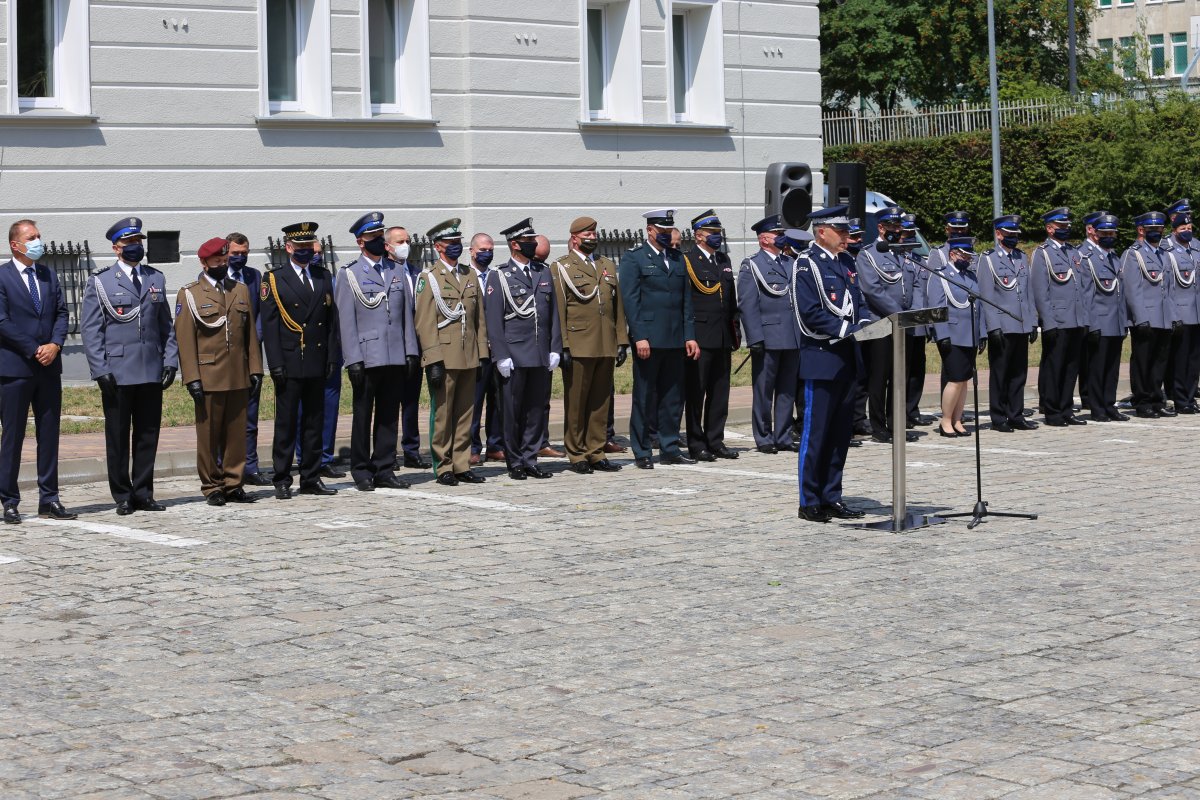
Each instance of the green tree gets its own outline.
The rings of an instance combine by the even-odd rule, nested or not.
[[[891,2],[887,0],[846,0],[842,6],[834,0],[820,0],[823,103],[830,108],[844,107],[859,99],[868,100],[880,110],[893,110],[905,95],[911,95],[909,83],[922,69],[918,39],[919,5],[911,2]]]

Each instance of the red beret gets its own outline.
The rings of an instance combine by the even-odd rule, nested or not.
[[[226,249],[228,243],[225,238],[215,237],[206,241],[198,248],[197,255],[199,259],[204,260],[223,253]]]

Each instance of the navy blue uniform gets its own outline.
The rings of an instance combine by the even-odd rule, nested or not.
[[[799,375],[804,410],[798,461],[800,506],[805,507],[833,505],[841,502],[843,472],[852,433],[854,390],[861,365],[854,339],[848,338],[869,317],[861,294],[849,275],[854,269],[853,259],[844,253],[836,257],[815,244],[797,258],[794,280],[795,307],[801,333]]]

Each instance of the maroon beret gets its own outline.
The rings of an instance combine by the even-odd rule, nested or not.
[[[199,259],[204,260],[220,254],[226,251],[228,243],[225,238],[217,237],[209,239],[198,248],[197,255]]]

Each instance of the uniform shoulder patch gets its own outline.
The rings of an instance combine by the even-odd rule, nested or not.
[[[416,293],[421,293],[425,287],[426,283],[426,278],[423,272],[416,284],[415,289]]]
[[[182,302],[177,302],[175,309],[175,314],[176,316],[180,315],[180,314],[182,310]]]
[[[264,281],[261,285],[260,290],[260,297],[262,300],[266,300],[270,293],[270,288],[268,282]]]

